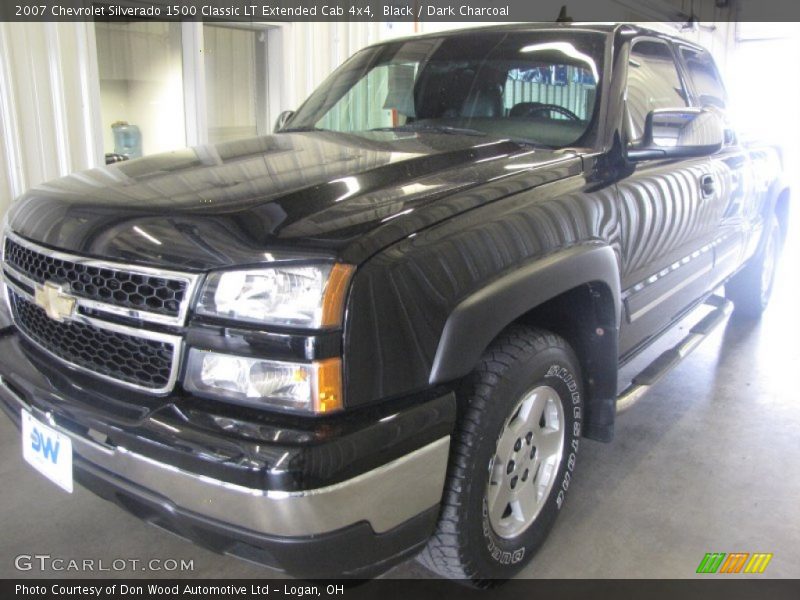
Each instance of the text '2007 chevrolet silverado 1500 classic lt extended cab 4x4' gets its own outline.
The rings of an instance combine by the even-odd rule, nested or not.
[[[574,25],[505,26],[406,39],[367,47],[342,64],[272,136],[198,147],[99,168],[37,186],[12,204],[4,230],[2,263],[8,312],[0,340],[1,406],[21,426],[25,458],[67,490],[76,481],[141,517],[209,547],[304,576],[371,576],[414,554],[436,573],[481,585],[514,575],[542,544],[565,500],[583,438],[610,441],[617,409],[635,400],[730,311],[758,315],[766,305],[786,227],[789,193],[780,176],[780,155],[772,148],[743,145],[725,118],[725,91],[709,52],[687,42],[635,26]],[[620,392],[619,367],[702,303],[709,313],[680,344],[663,354]],[[724,283],[727,299],[712,293]]]

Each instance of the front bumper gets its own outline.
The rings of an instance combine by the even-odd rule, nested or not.
[[[221,415],[185,410],[186,398],[143,409],[136,419],[113,418],[97,393],[79,385],[78,375],[42,363],[44,356],[11,331],[0,337],[0,405],[17,425],[23,409],[72,438],[75,479],[95,492],[147,520],[215,550],[233,554],[302,576],[363,576],[379,572],[420,548],[434,527],[444,482],[455,405],[451,393],[407,402],[403,410],[363,415],[363,421],[350,417],[346,423],[315,421],[309,430],[292,430],[290,425],[246,422],[243,414]],[[209,427],[211,423],[227,425],[229,433]],[[379,465],[368,453],[384,458]],[[356,474],[347,464],[361,466]],[[292,442],[280,443],[281,434]],[[251,439],[260,431],[263,439]],[[253,442],[261,454],[253,454]]]

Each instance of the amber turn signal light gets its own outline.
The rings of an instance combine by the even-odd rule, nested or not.
[[[342,362],[340,358],[330,358],[315,363],[316,369],[316,383],[313,396],[314,408],[314,413],[325,413],[335,411],[343,408],[342,371]]]
[[[332,268],[325,288],[322,305],[322,327],[337,327],[341,325],[350,280],[355,270],[355,266],[340,263],[336,263]]]

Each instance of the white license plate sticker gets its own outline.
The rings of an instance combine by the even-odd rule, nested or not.
[[[26,461],[41,473],[60,487],[71,494],[73,489],[72,452],[71,439],[36,419],[27,410],[21,410],[22,422],[22,440],[23,456]]]

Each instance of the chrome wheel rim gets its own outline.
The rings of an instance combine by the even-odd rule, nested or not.
[[[538,386],[525,394],[506,421],[498,439],[494,455],[490,461],[486,498],[486,505],[489,521],[496,535],[508,539],[517,537],[530,527],[541,511],[553,487],[562,458],[565,431],[563,407],[558,393],[550,386]]]

